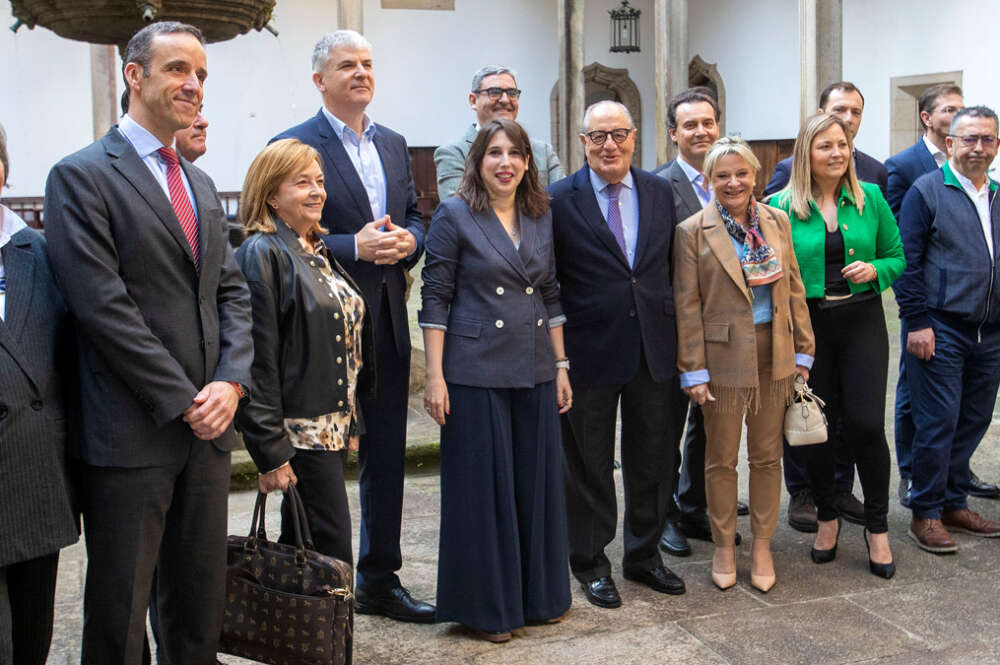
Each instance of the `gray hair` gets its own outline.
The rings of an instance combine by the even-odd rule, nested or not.
[[[740,157],[756,172],[760,170],[760,163],[747,142],[742,137],[734,136],[725,136],[718,139],[709,149],[704,159],[702,170],[706,177],[710,178],[718,160],[727,155],[736,155]]]
[[[998,132],[1000,129],[1000,122],[996,113],[988,107],[981,105],[975,106],[967,106],[957,112],[953,118],[949,129],[949,133],[954,135],[962,119],[967,118],[977,118],[992,119]]]
[[[124,84],[124,90],[121,101],[123,112],[128,112],[130,89],[125,73],[126,66],[131,63],[135,63],[141,67],[144,76],[149,77],[149,68],[152,57],[154,38],[160,35],[180,33],[187,33],[193,35],[202,45],[206,44],[203,33],[195,26],[175,21],[159,21],[146,26],[135,34],[126,45],[122,60],[122,73]]]
[[[515,81],[515,86],[517,75],[515,71],[506,67],[498,65],[488,65],[477,70],[473,76],[470,90],[473,91],[479,90],[483,80],[486,76],[506,74],[510,75]]]
[[[635,128],[633,119],[627,107],[623,104],[619,102],[608,100],[602,100],[592,104],[586,109],[581,130],[581,133],[585,133],[588,131],[589,123],[592,113],[598,108],[607,105],[609,105],[623,112],[628,122],[630,130]]]
[[[312,55],[312,65],[313,71],[319,73],[324,70],[329,59],[331,50],[337,48],[347,48],[353,50],[366,50],[371,53],[372,47],[369,41],[362,35],[354,30],[342,29],[324,35],[315,45]]]

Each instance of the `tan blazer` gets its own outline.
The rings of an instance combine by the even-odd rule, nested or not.
[[[678,367],[681,374],[708,368],[712,387],[758,388],[758,375],[755,328],[752,311],[752,297],[729,234],[714,202],[677,226],[674,244],[674,293],[677,316],[678,342]],[[782,270],[782,277],[772,284],[773,330],[772,380],[777,381],[791,376],[795,369],[795,354],[815,355],[815,345],[804,290],[793,248],[788,216],[780,210],[759,203],[761,233],[776,254]]]

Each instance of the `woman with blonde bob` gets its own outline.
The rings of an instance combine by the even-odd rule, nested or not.
[[[678,362],[683,390],[703,409],[707,438],[705,467],[707,505],[715,547],[711,579],[722,590],[736,585],[735,546],[737,491],[737,463],[743,424],[746,420],[750,477],[749,505],[752,535],[750,585],[764,593],[776,582],[769,541],[776,528],[781,492],[782,431],[785,409],[792,399],[795,376],[808,377],[814,354],[814,342],[787,215],[754,200],[753,188],[759,164],[745,140],[724,136],[707,151],[703,168],[714,193],[709,205],[677,226],[674,248],[674,294],[676,303],[678,338]]]
[[[320,236],[326,232],[319,224],[326,195],[320,157],[314,149],[294,139],[281,139],[264,148],[249,167],[240,200],[240,215],[248,236],[235,255],[247,280],[252,297],[254,355],[251,398],[236,415],[249,452],[260,471],[259,489],[266,492],[297,484],[318,552],[352,563],[351,522],[343,474],[347,448],[355,449],[364,421],[357,405],[359,394],[370,386],[373,369],[373,349],[368,310],[357,286],[325,249]],[[294,534],[288,501],[282,503],[281,542],[293,542]]]
[[[769,200],[771,204],[789,214],[795,253],[799,262],[817,348],[812,387],[825,402],[831,433],[840,435],[855,457],[864,497],[865,517],[864,539],[869,549],[869,571],[875,575],[889,579],[896,572],[889,546],[887,520],[890,458],[884,430],[886,384],[888,368],[888,338],[880,294],[905,270],[905,260],[897,224],[877,185],[859,182],[855,173],[851,134],[843,121],[834,115],[818,114],[804,121],[794,146],[792,176],[787,187]],[[797,453],[805,464],[810,487],[817,506],[818,532],[810,554],[815,563],[827,563],[835,558],[841,523],[835,501],[835,442],[831,439],[824,443],[801,447]]]

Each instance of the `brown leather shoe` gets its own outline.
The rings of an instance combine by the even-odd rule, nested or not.
[[[1000,537],[1000,522],[987,519],[967,508],[961,510],[942,513],[942,524],[952,530],[987,538],[993,538]]]
[[[921,518],[913,517],[908,534],[922,550],[937,554],[955,553],[958,548],[948,532],[944,527],[941,520],[928,518]]]

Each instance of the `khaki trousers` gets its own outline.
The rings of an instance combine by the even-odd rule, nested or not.
[[[772,333],[770,324],[756,325],[757,362],[759,381],[759,407],[755,414],[746,409],[737,413],[729,406],[710,401],[703,406],[707,441],[705,471],[707,505],[714,543],[720,546],[733,546],[736,532],[738,478],[736,469],[744,419],[746,420],[750,474],[749,479],[749,502],[751,531],[755,539],[769,539],[776,529],[781,495],[781,468],[783,425],[786,406],[784,396],[771,392]]]

